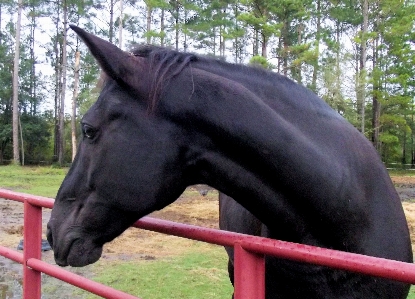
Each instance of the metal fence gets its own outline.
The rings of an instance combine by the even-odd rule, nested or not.
[[[265,299],[265,255],[271,255],[286,259],[319,265],[380,277],[392,279],[408,283],[415,284],[415,264],[406,263],[310,246],[229,232],[172,222],[149,217],[145,217],[135,223],[135,227],[223,246],[233,246],[235,250],[235,299]],[[52,208],[54,200],[52,199],[0,189],[0,198],[22,202],[24,206],[24,247],[23,254],[14,250],[0,246],[0,255],[10,259],[23,265],[23,299],[41,299],[41,272],[105,298],[131,299],[136,297],[122,292],[72,273],[61,268],[41,261],[41,250],[40,246],[42,230],[42,208]]]

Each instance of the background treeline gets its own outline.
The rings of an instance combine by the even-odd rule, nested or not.
[[[97,96],[95,86],[100,72],[85,47],[68,29],[68,23],[76,24],[126,49],[137,43],[149,43],[214,56],[235,63],[256,63],[285,75],[313,90],[371,140],[384,161],[415,164],[414,123],[415,61],[415,2],[411,0],[254,0],[231,1],[184,0],[176,1],[158,0],[136,1],[120,0],[60,0],[0,0],[0,163],[14,159],[20,163],[67,163],[71,161],[79,131],[76,127],[80,118]],[[13,124],[13,93],[16,99],[15,120]],[[17,84],[13,84],[13,74],[18,74]],[[14,94],[13,85],[19,90]]]

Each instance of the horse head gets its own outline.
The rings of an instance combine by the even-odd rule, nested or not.
[[[72,27],[85,42],[105,73],[105,82],[99,98],[82,119],[82,137],[76,157],[58,192],[48,225],[48,239],[54,250],[56,262],[61,265],[83,266],[97,261],[101,255],[103,244],[113,239],[120,234],[139,218],[155,210],[162,208],[179,197],[189,183],[186,179],[186,163],[182,145],[187,143],[183,129],[149,110],[152,80],[147,60],[137,55],[128,53],[107,42],[76,27]]]

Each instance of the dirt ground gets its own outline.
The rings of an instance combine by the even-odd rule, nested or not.
[[[162,210],[151,214],[150,216],[173,221],[213,228],[218,228],[218,192],[208,187],[207,188],[196,186],[188,189],[176,202]],[[160,243],[165,237],[170,237],[161,234],[134,228],[130,228],[119,237],[104,247],[103,258],[109,258],[114,255],[129,253],[130,255],[141,254],[159,256],[165,255],[170,253],[163,251],[163,247]],[[23,205],[18,202],[0,200],[0,245],[11,248],[15,248],[23,236]],[[44,209],[43,214],[43,236],[45,239],[46,224],[50,217],[50,210]],[[205,196],[201,195],[205,190],[210,190]],[[169,238],[177,239],[175,236]]]
[[[156,259],[179,254],[183,252],[188,252],[195,241],[169,236],[134,228],[130,228],[109,244],[105,245],[101,262],[117,260],[146,259]],[[203,186],[195,186],[189,188],[175,203],[160,211],[156,212],[149,216],[185,223],[214,228],[218,228],[218,194],[216,190],[207,189]],[[0,245],[12,248],[16,248],[23,235],[23,204],[16,202],[0,200]],[[415,244],[415,177],[391,177],[401,198],[411,233],[412,243]],[[18,278],[21,266],[0,257],[0,299],[7,298],[19,298],[19,284],[12,290],[10,286],[11,281],[16,284],[14,276]],[[49,251],[43,253],[43,259],[50,263],[54,264],[53,253]],[[46,224],[50,216],[50,210],[44,209],[43,214],[44,234],[46,229]],[[68,295],[60,298],[75,298],[68,290]],[[84,274],[86,270],[75,270]],[[201,194],[209,190],[205,197]],[[13,292],[13,296],[6,295]]]

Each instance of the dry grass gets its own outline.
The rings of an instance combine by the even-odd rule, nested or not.
[[[410,232],[411,237],[411,241],[413,249],[414,252],[415,250],[415,203],[411,202],[403,202],[403,206],[407,221]]]
[[[114,258],[119,258],[120,254],[123,254],[125,259],[133,257],[143,259],[157,259],[165,257],[180,255],[190,252],[193,246],[197,241],[180,238],[135,228],[129,228],[119,237],[104,246],[103,258],[110,260]],[[150,216],[188,224],[197,225],[212,228],[218,228],[218,210],[217,191],[210,191],[207,195],[203,197],[193,188],[189,188],[177,201],[160,211],[155,212]],[[204,247],[208,250],[208,245],[199,247],[202,251]]]

